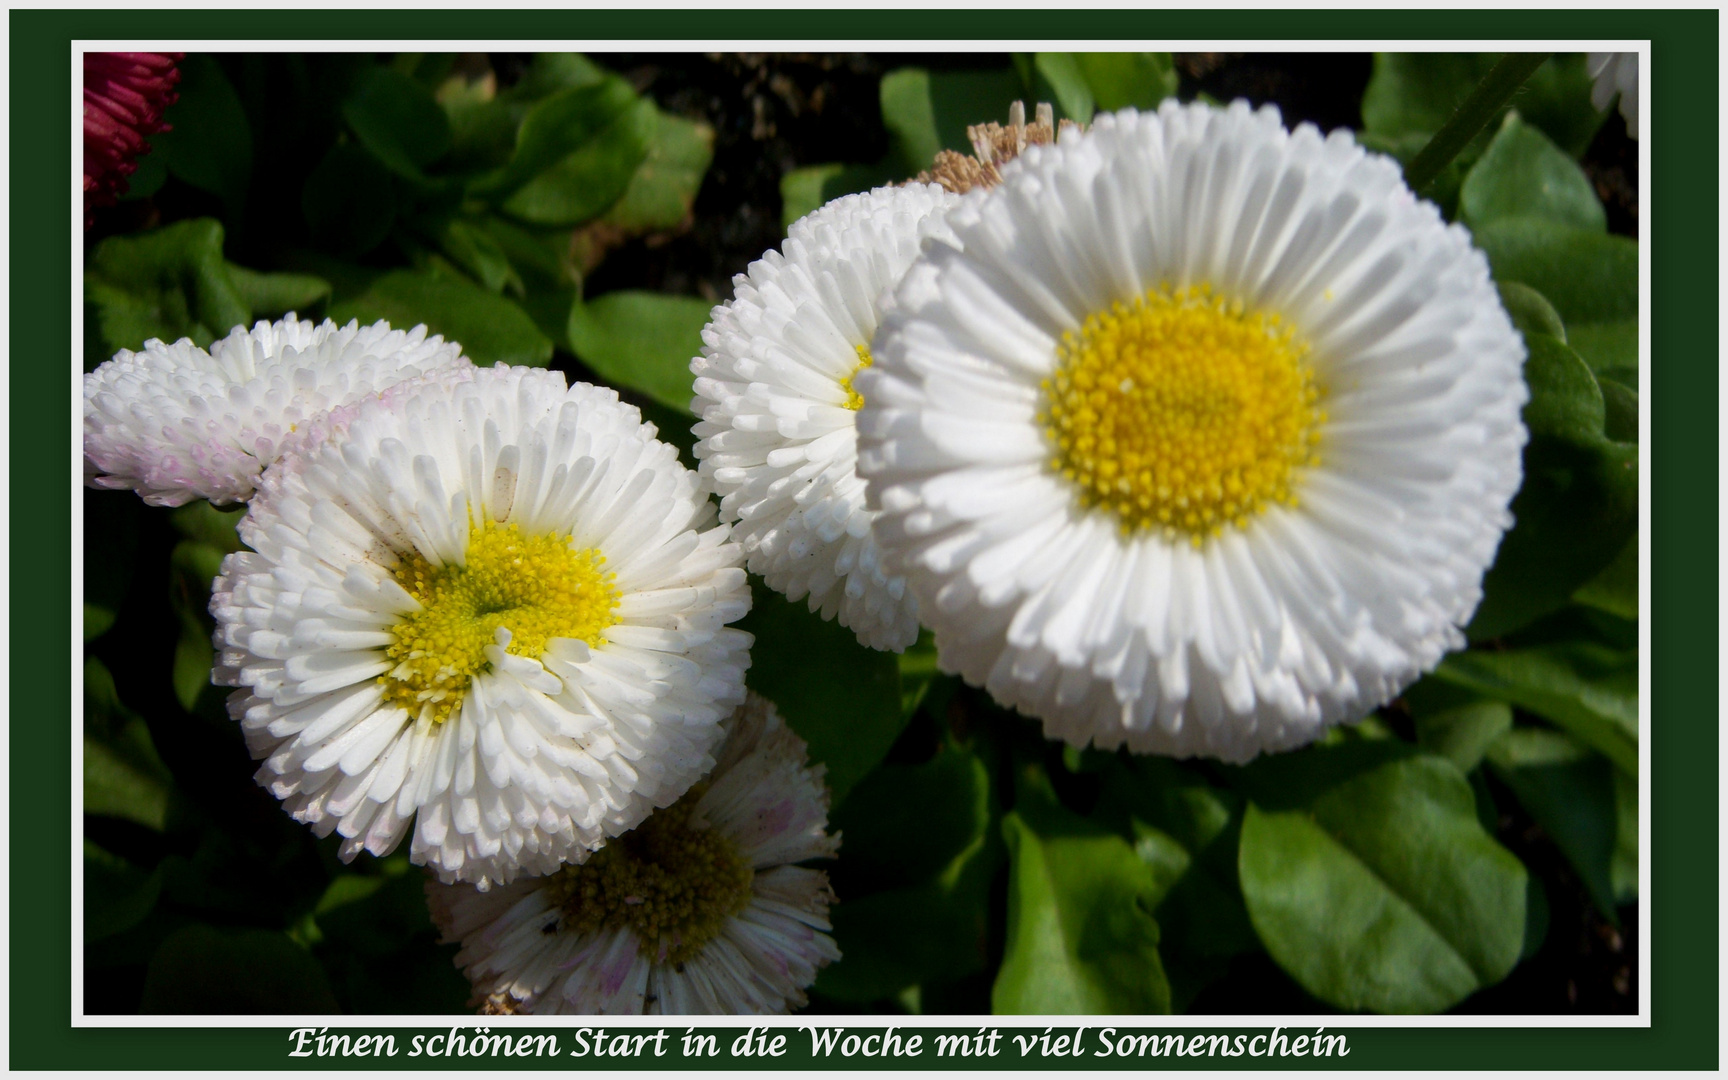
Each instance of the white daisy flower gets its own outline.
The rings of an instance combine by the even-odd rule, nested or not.
[[[1045,723],[1046,732],[1076,744],[1239,760],[1314,740],[1327,725],[1361,718],[1461,644],[1521,480],[1523,347],[1467,234],[1409,193],[1394,162],[1304,125],[1287,132],[1274,109],[1170,104],[1153,113],[1122,112],[1025,154],[1004,171],[1004,184],[948,214],[962,247],[933,243],[905,278],[873,346],[878,363],[860,376],[859,463],[889,565],[907,575],[945,667]]]
[[[1592,91],[1592,103],[1598,111],[1606,110],[1618,94],[1620,112],[1625,121],[1630,138],[1638,139],[1638,55],[1634,53],[1587,53],[1587,69],[1593,80]]]
[[[852,380],[872,362],[868,346],[880,320],[880,298],[897,283],[927,237],[952,238],[941,219],[959,198],[933,185],[914,184],[839,198],[794,223],[780,252],[770,252],[735,279],[735,298],[716,309],[704,335],[703,355],[693,360],[696,455],[722,497],[722,519],[738,523],[735,534],[745,547],[748,569],[762,576],[770,587],[853,630],[868,647],[900,651],[918,636],[918,612],[902,578],[886,573],[871,535],[862,482],[855,472],[855,413],[862,401]]]
[[[818,969],[839,957],[826,915],[833,897],[824,872],[792,864],[834,855],[840,839],[825,832],[828,801],[822,766],[808,766],[804,742],[784,726],[771,704],[752,693],[732,719],[714,771],[673,806],[654,813],[633,832],[612,841],[585,864],[485,892],[428,882],[429,907],[446,941],[461,942],[456,959],[475,987],[475,1001],[488,1013],[640,1014],[768,1014],[801,1006]]]
[[[260,472],[283,452],[284,443],[296,426],[332,408],[358,400],[404,380],[452,365],[471,366],[458,344],[428,334],[424,324],[403,332],[382,321],[367,327],[297,320],[292,314],[276,323],[258,322],[249,332],[241,325],[206,351],[184,338],[171,345],[152,338],[139,353],[124,349],[84,378],[84,440],[86,483],[95,487],[133,489],[151,505],[178,506],[199,497],[222,504],[248,499]]]
[[[228,701],[254,755],[266,759],[256,778],[320,835],[341,833],[343,858],[391,851],[412,828],[411,855],[444,878],[491,885],[572,862],[676,799],[711,765],[721,721],[741,699],[751,635],[726,627],[750,606],[740,548],[729,541],[698,478],[613,391],[578,383],[568,389],[559,373],[503,367],[442,373],[331,414],[325,434],[267,469],[238,532],[253,550],[228,556],[212,590],[220,654],[215,682],[240,688]]]

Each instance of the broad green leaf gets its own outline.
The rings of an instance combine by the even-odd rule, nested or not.
[[[481,367],[499,363],[543,367],[550,361],[553,344],[518,305],[465,280],[418,271],[396,270],[377,278],[363,294],[334,305],[330,314],[339,324],[356,317],[364,325],[384,318],[396,327],[407,328],[424,322],[432,332],[461,344],[466,355]]]
[[[880,93],[884,125],[890,133],[890,156],[898,167],[891,170],[893,180],[907,179],[930,167],[938,150],[948,149],[970,154],[971,148],[966,128],[994,120],[1005,124],[1010,103],[1024,97],[1024,86],[1013,69],[929,72],[919,68],[904,68],[883,76]]]
[[[342,115],[361,143],[390,170],[410,180],[425,182],[424,169],[449,152],[452,140],[450,125],[443,109],[422,85],[407,75],[384,67],[372,67],[364,71],[341,106]]]
[[[556,91],[528,109],[517,132],[516,147],[506,166],[471,183],[470,194],[491,199],[504,199],[531,180],[594,143],[607,139],[607,133],[643,104],[627,83],[615,77],[606,77],[602,81]],[[652,129],[642,130],[643,122],[638,119],[634,125],[626,125],[625,135],[635,129],[641,136],[640,149],[644,154]],[[622,192],[627,176],[612,196]],[[639,153],[630,170],[641,161]]]
[[[1273,813],[1251,804],[1243,824],[1240,860],[1242,888],[1252,922],[1271,956],[1310,993],[1340,1008],[1388,1013],[1438,1012],[1504,977],[1518,960],[1525,936],[1528,877],[1520,862],[1481,830],[1468,782],[1448,761],[1422,755],[1390,763],[1341,783],[1304,808]]]
[[[218,508],[203,500],[198,500],[172,510],[168,516],[177,532],[188,539],[212,545],[224,553],[243,550],[237,532],[238,523],[245,515],[245,507]]]
[[[85,943],[91,944],[132,928],[144,920],[154,908],[161,889],[161,874],[148,873],[86,839],[83,848],[83,922]]]
[[[593,85],[608,79],[608,73],[581,54],[562,52],[543,52],[534,54],[520,79],[509,89],[500,93],[498,97],[514,102],[527,102],[538,101],[560,91]]]
[[[1500,651],[1470,650],[1447,657],[1436,670],[1434,676],[1481,694],[1502,700],[1545,718],[1603,754],[1628,775],[1637,775],[1638,739],[1638,661],[1636,651],[1615,649],[1588,643],[1578,642]]]
[[[844,860],[834,871],[841,883],[858,883],[846,893],[853,896],[860,887],[887,889],[915,886],[934,878],[983,837],[990,815],[990,780],[983,762],[970,752],[948,748],[929,761],[918,765],[883,764],[861,780],[832,814],[832,827],[844,836]]]
[[[618,202],[606,213],[604,222],[633,233],[675,229],[687,219],[713,155],[714,129],[705,123],[693,122],[672,114],[660,113],[645,156]]]
[[[387,167],[364,148],[352,143],[340,142],[333,145],[309,175],[302,190],[301,207],[315,245],[340,257],[361,256],[376,247],[390,232],[398,207],[393,180]]]
[[[571,307],[567,335],[578,358],[608,380],[639,391],[669,407],[688,413],[693,395],[690,362],[702,349],[701,331],[708,321],[713,305],[695,298],[636,291],[613,292]]]
[[[1001,856],[993,822],[988,776],[983,763],[969,752],[947,748],[922,766],[887,765],[869,774],[834,813],[831,825],[845,837],[845,856],[832,867],[835,886],[848,900],[834,909],[834,932],[843,960],[823,971],[816,988],[822,993],[844,1001],[871,1002],[931,979],[953,979],[983,969],[987,952],[989,884]]]
[[[1550,303],[1537,290],[1518,282],[1504,281],[1496,284],[1502,302],[1515,327],[1526,337],[1535,334],[1545,335],[1563,342],[1567,340],[1564,324]]]
[[[1637,393],[1619,381],[1605,376],[1597,379],[1604,399],[1604,434],[1609,440],[1620,443],[1637,444],[1639,426]]]
[[[172,128],[150,138],[156,153],[163,154],[170,173],[193,186],[221,197],[230,221],[238,217],[244,207],[252,172],[253,156],[251,127],[238,95],[213,55],[194,52],[177,63],[182,78],[175,89],[180,99],[165,111],[164,118]]]
[[[850,789],[881,762],[903,726],[898,675],[894,654],[870,650],[859,644],[853,632],[808,610],[805,601],[789,601],[752,579],[753,610],[737,626],[755,635],[749,681],[754,690],[774,703],[789,726],[808,742],[811,761],[825,764],[833,806],[843,804]]]
[[[1539,130],[1523,122],[1515,110],[1507,114],[1485,152],[1465,176],[1459,198],[1459,218],[1473,230],[1506,218],[1535,217],[1599,233],[1606,233],[1606,214],[1590,181],[1579,166]]]
[[[172,675],[174,689],[181,706],[190,712],[195,709],[199,698],[210,688],[214,656],[212,637],[214,626],[208,612],[212,582],[228,550],[219,545],[198,540],[184,540],[174,546],[170,560],[172,574],[170,604],[180,623],[180,635],[176,645]]]
[[[331,284],[310,274],[257,272],[229,263],[228,270],[232,283],[243,304],[249,308],[254,319],[276,319],[293,312],[306,319],[331,296]]]
[[[523,285],[530,295],[539,292],[559,292],[573,289],[581,280],[580,272],[570,259],[570,233],[566,230],[544,231],[526,228],[496,215],[485,215],[471,220],[472,224],[481,229],[520,277]],[[548,335],[557,340],[564,338],[568,305],[556,321],[556,330]]]
[[[1096,108],[1096,98],[1075,53],[1040,52],[1034,55],[1034,68],[1037,78],[1034,96],[1045,99],[1044,88],[1048,86],[1057,117],[1070,119],[1082,124],[1089,123]]]
[[[502,210],[521,221],[540,226],[576,226],[600,215],[623,197],[646,156],[656,131],[658,113],[650,101],[639,100],[570,154],[537,174],[503,201]]]
[[[1477,699],[1432,713],[1418,713],[1415,718],[1417,741],[1423,749],[1448,759],[1464,774],[1476,768],[1490,748],[1512,728],[1512,709],[1503,701]]]
[[[1178,78],[1171,53],[1154,52],[1073,53],[1099,110],[1113,111],[1132,106],[1142,110],[1154,109],[1163,99],[1176,95]]]
[[[156,753],[145,722],[120,702],[112,676],[100,661],[92,657],[84,661],[83,812],[122,818],[160,832],[165,827],[172,777]]]
[[[1528,335],[1529,356],[1524,371],[1531,395],[1522,415],[1531,435],[1523,455],[1524,482],[1511,507],[1516,525],[1504,538],[1484,584],[1484,599],[1467,630],[1472,640],[1488,640],[1516,629],[1565,605],[1575,590],[1604,570],[1636,532],[1638,516],[1637,446],[1611,441],[1605,433],[1605,404],[1600,386],[1578,355],[1552,337]]]
[[[1639,618],[1638,563],[1638,542],[1636,535],[1619,554],[1602,572],[1580,587],[1571,598],[1576,602],[1605,611],[1625,619]]]
[[[423,234],[432,240],[445,257],[492,292],[501,294],[508,288],[519,297],[525,290],[523,280],[512,265],[508,255],[489,231],[477,223],[461,218],[444,218],[422,223]]]
[[[927,629],[921,627],[917,640],[900,653],[898,663],[902,695],[902,712],[909,719],[925,700],[932,684],[942,676],[938,666],[933,634]]]
[[[1639,362],[1638,324],[1635,317],[1616,320],[1575,322],[1569,325],[1566,340],[1598,374],[1618,379],[1631,388],[1637,389]]]
[[[168,935],[151,959],[145,974],[139,1011],[146,1014],[329,1014],[340,1009],[319,963],[279,931],[222,928],[194,923]]]
[[[1617,824],[1615,848],[1611,864],[1611,879],[1616,903],[1628,903],[1639,899],[1639,827],[1638,778],[1617,770],[1614,773]]]
[[[1599,912],[1610,921],[1618,923],[1610,871],[1617,839],[1614,770],[1606,760],[1565,735],[1535,728],[1521,728],[1507,732],[1489,751],[1487,761],[1497,777],[1511,790],[1523,807],[1550,836],[1578,874]]]
[[[1009,854],[1007,933],[1004,957],[992,991],[993,1011],[1000,1014],[1140,1014],[1169,1012],[1171,991],[1158,954],[1159,928],[1152,914],[1157,901],[1157,876],[1123,837],[1101,830],[1055,806],[1019,809],[1005,816],[1003,828]]]
[[[251,313],[234,284],[222,257],[223,229],[214,219],[193,219],[141,234],[111,237],[98,244],[87,261],[85,276],[86,305],[94,307],[104,360],[119,349],[139,349],[152,337],[171,343],[185,336],[204,348],[237,325],[248,323]]]
[[[1361,103],[1365,130],[1382,135],[1419,137],[1424,141],[1438,131],[1503,54],[1493,53],[1376,53],[1373,72]],[[1590,79],[1583,54],[1560,54],[1546,61],[1522,86],[1510,104],[1571,156],[1583,154],[1603,117],[1590,105]],[[1487,131],[1465,153],[1472,161],[1490,138]]]
[[[1638,314],[1638,246],[1635,241],[1536,217],[1501,217],[1473,231],[1473,239],[1487,256],[1497,280],[1521,282],[1537,290],[1549,301],[1565,323],[1569,341],[1577,324],[1635,321]]]

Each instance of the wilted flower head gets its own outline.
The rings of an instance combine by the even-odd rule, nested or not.
[[[135,159],[151,149],[144,137],[170,129],[160,120],[164,109],[178,100],[174,88],[181,78],[175,65],[183,53],[134,53],[85,53],[83,98],[84,164],[83,184],[87,229],[95,207],[112,205],[127,189],[127,179],[136,169]]]

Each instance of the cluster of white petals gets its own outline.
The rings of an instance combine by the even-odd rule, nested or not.
[[[572,862],[676,799],[710,766],[723,719],[742,699],[750,635],[727,627],[750,606],[740,550],[719,523],[699,479],[612,390],[565,382],[560,373],[502,367],[458,370],[397,388],[326,417],[319,434],[266,471],[239,531],[252,550],[228,556],[212,591],[220,654],[215,681],[238,688],[228,705],[262,764],[257,779],[321,835],[339,832],[344,856],[388,853],[412,830],[411,856],[444,878],[490,885]],[[458,566],[490,523],[514,526],[523,536],[558,537],[559,550],[598,552],[618,598],[609,623],[593,641],[553,636],[538,656],[509,652],[512,628],[507,619],[457,706],[446,714],[405,708],[386,686],[402,621],[423,610],[393,572],[410,558],[432,568]]]
[[[1327,725],[1360,719],[1461,645],[1521,479],[1524,348],[1467,233],[1409,192],[1394,161],[1362,150],[1347,133],[1284,128],[1275,109],[1167,104],[1155,113],[1119,112],[1026,153],[1004,169],[1004,183],[948,213],[958,245],[933,240],[902,282],[873,345],[876,365],[859,375],[858,462],[889,566],[905,575],[936,638],[940,665],[1044,722],[1048,733],[1076,744],[1238,760],[1311,742]],[[1089,316],[1163,288],[1205,285],[1252,311],[1276,313],[1311,345],[1309,360],[1324,397],[1318,464],[1300,473],[1295,505],[1279,503],[1201,543],[1151,530],[1126,533],[1108,512],[1086,508],[1053,459],[1038,412],[1065,336],[1077,334]]]
[[[1593,80],[1591,100],[1597,110],[1606,110],[1618,95],[1619,110],[1626,124],[1628,134],[1635,139],[1639,137],[1639,58],[1637,53],[1587,53],[1587,69]]]
[[[785,726],[769,702],[753,694],[728,723],[728,735],[692,818],[719,832],[751,869],[748,899],[691,958],[675,964],[650,949],[626,926],[607,926],[583,932],[568,927],[552,879],[534,878],[484,892],[465,887],[427,883],[429,906],[445,940],[462,944],[456,960],[474,984],[476,1000],[487,1012],[554,1014],[774,1014],[802,1005],[819,968],[839,958],[826,914],[833,897],[823,871],[793,864],[834,855],[840,841],[825,832],[828,798],[821,767],[807,765],[805,744]]]
[[[715,309],[702,354],[693,361],[698,459],[722,498],[722,518],[737,525],[735,534],[746,550],[748,569],[794,601],[807,597],[810,608],[854,631],[862,643],[877,649],[901,651],[918,636],[918,610],[902,579],[884,569],[869,528],[874,515],[865,509],[863,484],[855,472],[855,408],[849,388],[880,320],[882,301],[931,237],[952,238],[941,222],[958,198],[934,185],[912,184],[838,198],[793,224],[780,251],[771,251],[735,279],[735,298]]]
[[[85,479],[92,486],[135,490],[151,505],[178,506],[198,497],[224,504],[249,499],[261,471],[280,456],[296,427],[333,408],[354,402],[400,382],[448,367],[471,367],[458,344],[428,334],[424,325],[402,332],[381,321],[370,326],[298,320],[292,314],[277,322],[237,328],[206,351],[184,338],[171,345],[152,339],[139,351],[122,350],[83,379]]]

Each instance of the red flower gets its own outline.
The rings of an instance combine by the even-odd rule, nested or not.
[[[181,77],[174,63],[184,55],[179,53],[85,53],[84,58],[84,191],[87,229],[94,207],[112,205],[128,186],[126,178],[136,170],[135,159],[151,149],[143,137],[170,129],[160,118],[165,108],[178,100],[173,88]]]

